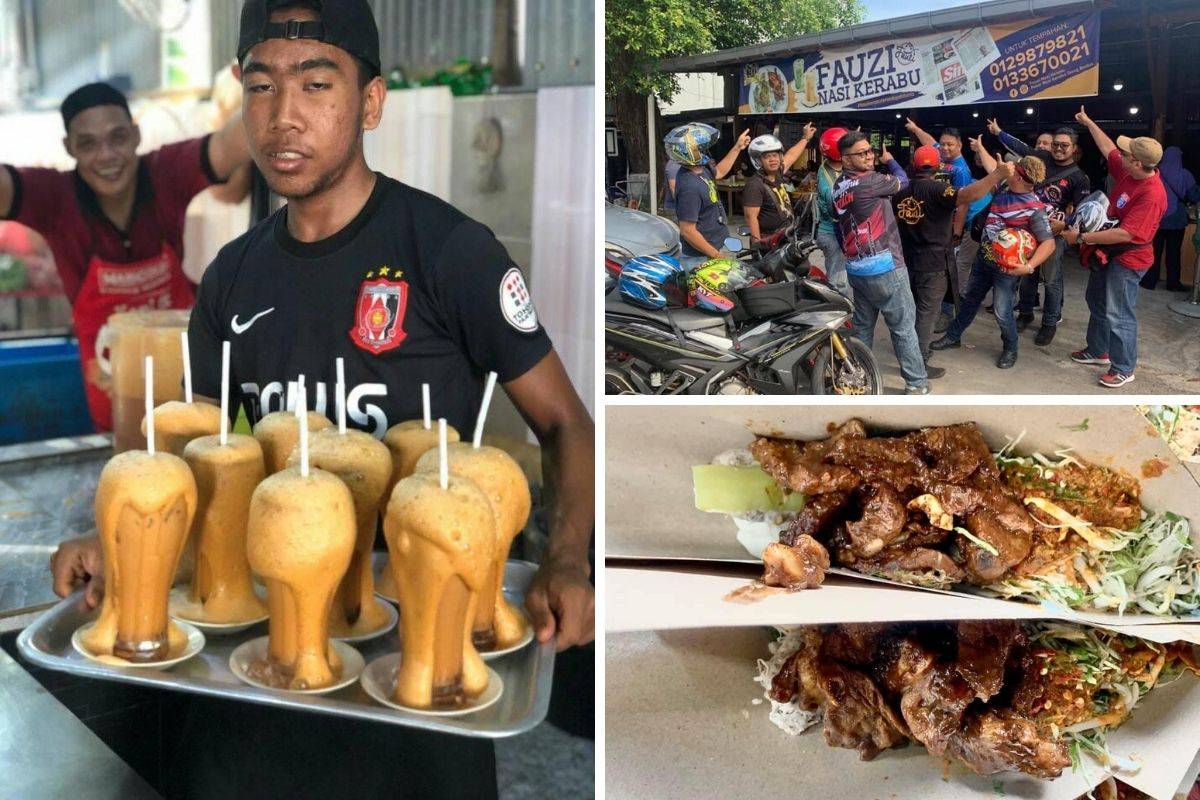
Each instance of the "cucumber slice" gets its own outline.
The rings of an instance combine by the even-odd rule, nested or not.
[[[698,465],[693,467],[695,506],[702,511],[724,513],[742,513],[752,511],[776,511],[784,513],[795,513],[803,507],[805,499],[802,494],[787,492],[775,482],[773,478],[757,466]]]

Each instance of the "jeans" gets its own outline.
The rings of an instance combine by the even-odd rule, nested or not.
[[[1181,251],[1184,229],[1164,229],[1160,228],[1157,232],[1153,241],[1154,257],[1154,264],[1143,278],[1140,284],[1149,289],[1155,289],[1159,278],[1160,262],[1165,260],[1166,270],[1166,282],[1168,287],[1178,287],[1181,282]]]
[[[907,387],[919,388],[927,383],[927,376],[915,327],[916,310],[906,268],[899,268],[883,274],[868,276],[848,275],[854,294],[854,307],[853,320],[854,334],[870,348],[873,344],[873,333],[878,316],[881,312],[890,334],[894,351]]]
[[[965,291],[974,262],[979,253],[980,243],[970,237],[969,232],[965,232],[963,237],[955,253],[955,262],[957,271],[959,296],[962,297]]]
[[[1008,274],[979,254],[973,264],[963,295],[961,307],[957,316],[947,329],[946,337],[954,341],[959,341],[964,331],[970,326],[989,290],[993,293],[994,313],[1000,328],[1003,350],[1018,352],[1018,339],[1014,311],[1014,297],[1019,277]]]
[[[979,251],[980,244],[971,238],[968,231],[965,231],[960,243],[954,252],[957,281],[957,296],[956,300],[960,301],[966,287],[972,265]],[[952,318],[956,314],[955,303],[946,300],[942,305],[941,312]]]
[[[835,234],[818,230],[815,241],[824,256],[825,262],[825,270],[829,283],[847,298],[851,298],[851,287],[845,265],[845,256]]]
[[[1062,256],[1066,243],[1061,237],[1056,239],[1055,249],[1051,255],[1039,268],[1045,284],[1045,296],[1042,308],[1042,326],[1056,327],[1061,319],[1064,293],[1064,277],[1062,267]],[[1038,291],[1038,276],[1036,270],[1033,274],[1021,276],[1017,312],[1025,314],[1032,314]]]
[[[930,272],[910,271],[911,286],[915,304],[916,320],[915,327],[922,356],[928,360],[930,352],[929,347],[942,300],[949,284],[949,276],[947,270]]]
[[[1126,268],[1113,259],[1102,269],[1090,272],[1085,295],[1090,314],[1087,331],[1087,350],[1094,355],[1108,354],[1113,372],[1131,376],[1137,366],[1137,323],[1135,309],[1139,288],[1139,282],[1147,270]]]

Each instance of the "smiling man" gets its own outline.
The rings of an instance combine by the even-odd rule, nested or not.
[[[139,157],[140,130],[133,120],[125,96],[106,83],[93,83],[75,90],[61,103],[66,150],[77,163],[72,172],[41,168],[0,166],[0,219],[14,220],[39,232],[48,242],[72,310],[90,415],[97,430],[111,429],[111,402],[95,358],[95,338],[110,314],[140,308],[189,308],[194,300],[193,288],[182,271],[184,218],[191,198],[210,185],[226,181],[236,169],[249,164],[249,152],[239,116],[215,134],[171,144]]]

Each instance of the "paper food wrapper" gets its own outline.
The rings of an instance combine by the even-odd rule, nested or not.
[[[694,504],[692,468],[727,450],[747,447],[756,434],[810,440],[827,436],[831,427],[858,417],[872,434],[897,434],[928,426],[975,422],[994,451],[1020,436],[1017,452],[1051,454],[1068,449],[1083,460],[1128,472],[1141,480],[1143,507],[1174,512],[1190,519],[1193,542],[1200,536],[1200,485],[1146,420],[1131,406],[862,406],[853,408],[801,406],[679,406],[611,405],[606,409],[606,499],[605,514],[606,556],[619,558],[759,563],[746,547],[755,547],[763,540],[739,542],[737,527],[728,515],[698,511]],[[1179,619],[1145,614],[1074,610],[1058,604],[1026,605],[1039,615],[1101,624],[1138,625],[1178,623]],[[832,571],[898,587],[896,582],[837,568]],[[914,590],[959,597],[961,592],[909,587]],[[1014,601],[980,598],[981,602],[1013,606]]]
[[[866,583],[831,575],[819,590],[788,591],[766,587],[750,599],[730,600],[730,594],[749,586],[754,576],[741,569],[736,573],[718,568],[685,569],[609,568],[605,569],[605,627],[608,632],[756,626],[789,626],[843,623],[1005,619],[1022,620],[1051,619],[1080,622],[1061,615],[1048,614],[1035,605],[957,595],[920,592],[894,584]],[[1185,641],[1200,644],[1200,625],[1185,623],[1133,626],[1108,622],[1100,627],[1158,642]]]
[[[874,761],[862,762],[854,750],[828,747],[818,725],[797,736],[789,736],[768,720],[770,706],[754,679],[756,659],[767,657],[771,632],[761,628],[678,630],[613,634],[606,638],[606,796],[610,798],[747,797],[837,797],[888,800],[958,800],[965,797],[1005,797],[1035,800],[1074,800],[1109,776],[1094,761],[1076,774],[1068,768],[1053,782],[1009,772],[981,778],[955,762],[948,766],[918,745],[883,752]],[[1188,676],[1149,694],[1126,724],[1109,735],[1109,746],[1116,753],[1136,758],[1143,766],[1137,774],[1118,774],[1118,778],[1159,800],[1185,795],[1195,775],[1194,758],[1200,746],[1200,682]]]

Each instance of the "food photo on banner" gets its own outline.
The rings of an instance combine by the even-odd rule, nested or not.
[[[594,780],[594,325],[594,193],[595,118],[595,27],[592,0],[557,0],[528,7],[464,3],[450,16],[438,0],[0,0],[0,798],[16,800],[202,798],[492,798],[591,797]]]

